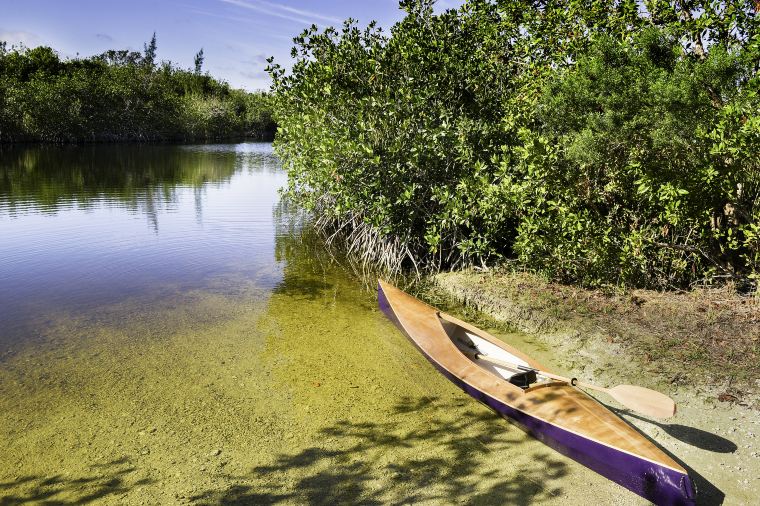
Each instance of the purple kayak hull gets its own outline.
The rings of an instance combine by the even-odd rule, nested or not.
[[[695,504],[695,494],[693,485],[688,475],[612,447],[608,446],[529,415],[504,403],[473,387],[441,367],[421,349],[400,323],[381,288],[378,288],[378,300],[380,309],[429,361],[433,366],[459,388],[548,446],[657,505],[690,506]]]

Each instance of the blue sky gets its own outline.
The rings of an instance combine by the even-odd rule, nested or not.
[[[264,89],[270,85],[264,69],[268,55],[287,65],[290,58],[291,39],[312,22],[323,27],[338,24],[348,17],[358,19],[363,25],[374,19],[387,29],[402,16],[397,0],[105,0],[0,0],[0,39],[12,44],[22,43],[29,47],[48,45],[58,50],[64,56],[89,56],[110,49],[125,49],[142,50],[143,44],[156,31],[158,44],[158,57],[189,68],[197,51],[203,46],[205,57],[205,69],[215,76],[226,80],[234,86],[249,89]],[[462,0],[439,0],[438,9],[459,5]]]

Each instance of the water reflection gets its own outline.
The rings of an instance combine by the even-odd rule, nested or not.
[[[235,172],[242,167],[276,170],[276,160],[267,148],[252,149],[243,145],[238,149],[230,149],[230,145],[188,146],[115,145],[96,145],[83,147],[33,146],[0,146],[0,215],[17,216],[30,213],[53,213],[71,208],[90,209],[102,203],[120,206],[134,212],[144,212],[155,222],[158,211],[169,208],[179,200],[178,189],[194,188],[197,212],[201,213],[203,189],[208,186],[229,182]]]
[[[93,201],[102,198],[132,204],[149,192],[172,201],[176,185],[199,186],[209,181],[228,181],[234,170],[234,153],[202,156],[174,147],[136,146],[52,147],[38,147],[4,148],[0,153],[1,166],[0,191],[4,205],[10,213],[21,210],[38,211],[56,211],[76,203],[82,206],[92,205]]]
[[[210,277],[236,273],[242,276],[261,277],[264,284],[274,286],[280,281],[280,270],[274,258],[274,225],[272,211],[279,199],[276,189],[283,185],[286,177],[268,143],[250,143],[231,145],[165,146],[132,145],[68,147],[42,146],[0,147],[0,356],[4,345],[27,340],[39,333],[51,311],[84,311],[134,295],[156,294],[170,285],[172,290],[205,286]]]

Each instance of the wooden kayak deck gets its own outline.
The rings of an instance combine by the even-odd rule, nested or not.
[[[654,474],[669,474],[670,482],[681,477],[679,487],[684,489],[685,502],[665,502],[669,504],[689,504],[689,496],[694,496],[686,470],[672,458],[610,410],[581,390],[564,382],[539,383],[526,389],[517,386],[481,366],[462,353],[452,340],[452,328],[457,326],[482,338],[527,362],[532,367],[549,372],[550,370],[522,352],[475,327],[443,313],[381,280],[379,288],[389,307],[389,316],[436,368],[470,394],[497,410],[506,417],[548,444],[569,455],[576,450],[566,451],[546,435],[558,428],[569,437],[576,436],[591,443],[596,447],[602,446],[621,454],[626,454],[639,460],[653,464]],[[643,495],[643,493],[615,478],[597,469],[601,473]],[[592,467],[593,456],[576,459]]]

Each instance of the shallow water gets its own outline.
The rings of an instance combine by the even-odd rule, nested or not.
[[[635,496],[543,446],[464,395],[437,374],[377,310],[374,293],[334,262],[303,225],[301,217],[281,203],[277,191],[286,178],[268,144],[189,146],[101,146],[81,148],[26,147],[0,150],[0,504],[49,503],[180,504],[365,503],[587,504],[590,498],[599,503],[640,503]],[[503,337],[530,347],[519,335]]]

